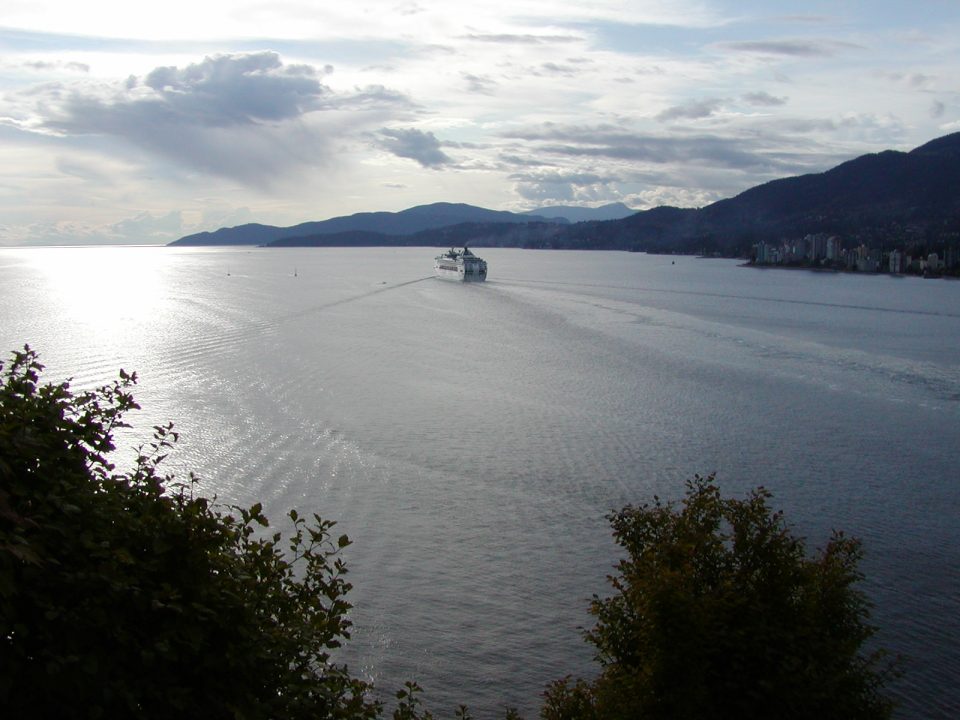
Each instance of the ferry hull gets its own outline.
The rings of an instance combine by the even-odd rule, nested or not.
[[[479,271],[465,271],[461,269],[451,269],[435,266],[435,273],[437,277],[456,281],[467,282],[481,282],[486,280],[486,273]]]
[[[477,282],[486,280],[487,270],[487,262],[473,254],[465,245],[462,251],[458,251],[454,248],[435,258],[435,274],[439,277],[465,282]]]

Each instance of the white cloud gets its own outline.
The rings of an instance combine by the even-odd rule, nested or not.
[[[324,72],[304,64],[285,64],[275,52],[213,56],[184,67],[160,66],[139,79],[135,77],[111,84],[51,84],[19,93],[17,105],[31,119],[20,122],[20,126],[74,140],[86,137],[111,137],[192,172],[222,176],[256,187],[268,187],[277,179],[325,164],[333,152],[332,141],[351,134],[364,125],[364,115],[372,114],[371,123],[382,121],[383,108],[404,108],[409,104],[401,94],[380,87],[357,89],[349,93],[334,93],[319,80]],[[346,112],[352,116],[347,120],[336,112]]]

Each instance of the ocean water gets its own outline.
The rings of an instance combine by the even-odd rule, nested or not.
[[[490,265],[488,283],[463,284],[432,278],[433,249],[124,248],[0,249],[0,351],[32,344],[48,367],[48,377],[86,387],[112,380],[120,367],[139,372],[137,426],[120,444],[130,449],[156,424],[174,420],[182,440],[168,462],[179,472],[197,471],[205,491],[233,504],[261,501],[278,529],[290,507],[332,519],[355,542],[347,549],[355,634],[342,655],[356,673],[374,681],[388,700],[407,678],[424,686],[426,706],[443,717],[465,702],[477,718],[497,717],[509,705],[535,718],[545,683],[568,674],[591,675],[591,648],[582,639],[590,596],[607,592],[606,578],[619,556],[604,515],[627,504],[682,496],[686,478],[715,471],[725,493],[741,496],[762,483],[812,549],[824,543],[835,528],[864,539],[864,589],[872,599],[879,644],[904,655],[906,675],[894,688],[902,718],[955,717],[960,711],[960,358],[960,282],[755,269],[729,261],[606,252],[476,250]]]

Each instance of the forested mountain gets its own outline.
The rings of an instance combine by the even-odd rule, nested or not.
[[[933,140],[909,152],[888,151],[861,156],[825,172],[775,180],[699,209],[659,207],[614,220],[569,223],[566,218],[492,211],[467,205],[440,203],[416,207],[397,213],[365,213],[284,228],[252,224],[184,237],[174,245],[265,244],[270,246],[459,245],[546,248],[639,250],[657,252],[703,252],[727,255],[747,254],[757,241],[772,243],[820,232],[840,236],[849,245],[921,247],[956,243],[960,234],[960,132]],[[626,206],[607,206],[607,212],[623,212]],[[542,213],[561,212],[562,208],[543,208]]]
[[[563,219],[547,220],[547,218],[503,211],[496,211],[464,204],[438,202],[433,204],[418,206],[399,212],[366,212],[319,221],[306,222],[290,227],[279,227],[256,224],[249,224],[186,236],[175,241],[170,245],[266,245],[278,240],[290,238],[306,238],[346,233],[377,233],[394,236],[404,236],[428,229],[466,223],[526,223],[534,221],[549,222],[568,222]],[[390,245],[399,243],[385,242]]]
[[[934,245],[956,241],[960,227],[960,132],[934,140],[908,153],[889,151],[861,156],[823,173],[811,174],[772,181],[699,209],[655,208],[616,222],[582,224],[571,227],[565,234],[560,247],[623,249],[690,252],[705,251],[731,255],[747,253],[756,241],[773,242],[820,232],[841,236],[849,243],[873,245]]]

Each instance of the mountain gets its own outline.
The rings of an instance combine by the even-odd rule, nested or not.
[[[284,245],[313,245],[311,238],[344,233],[379,233],[392,236],[406,236],[424,230],[463,223],[515,223],[548,222],[547,218],[503,211],[495,211],[469,205],[440,202],[411,208],[398,212],[366,212],[319,221],[306,222],[290,227],[279,227],[256,224],[250,224],[229,228],[222,228],[214,232],[203,232],[183,237],[169,244],[181,246],[204,245],[269,245],[282,240]]]
[[[564,219],[571,223],[590,221],[601,221],[622,219],[634,214],[639,211],[630,208],[624,204],[619,202],[607,204],[599,207],[550,206],[528,211],[523,214],[534,215],[551,219]]]
[[[666,207],[637,212],[616,203],[590,212],[632,213],[618,219],[576,221],[576,208],[540,208],[535,215],[493,211],[472,206],[443,203],[420,206],[396,213],[365,213],[283,228],[260,225],[248,225],[185,237],[172,244],[266,244],[274,246],[395,245],[445,246],[458,245],[546,248],[637,250],[656,252],[707,252],[731,256],[749,254],[754,243],[798,239],[815,232],[840,236],[846,246],[938,248],[960,244],[960,132],[933,140],[909,152],[885,151],[858,157],[824,172],[774,180],[699,209]]]
[[[825,172],[775,180],[747,190],[734,197],[698,209],[654,208],[618,221],[601,223],[583,223],[571,226],[554,247],[643,250],[659,252],[695,252],[704,250],[729,255],[749,253],[752,245],[760,241],[774,243],[819,232],[840,236],[849,247],[862,243],[870,247],[916,246],[956,244],[960,235],[960,132],[934,140],[909,152],[887,151],[857,157]]]

